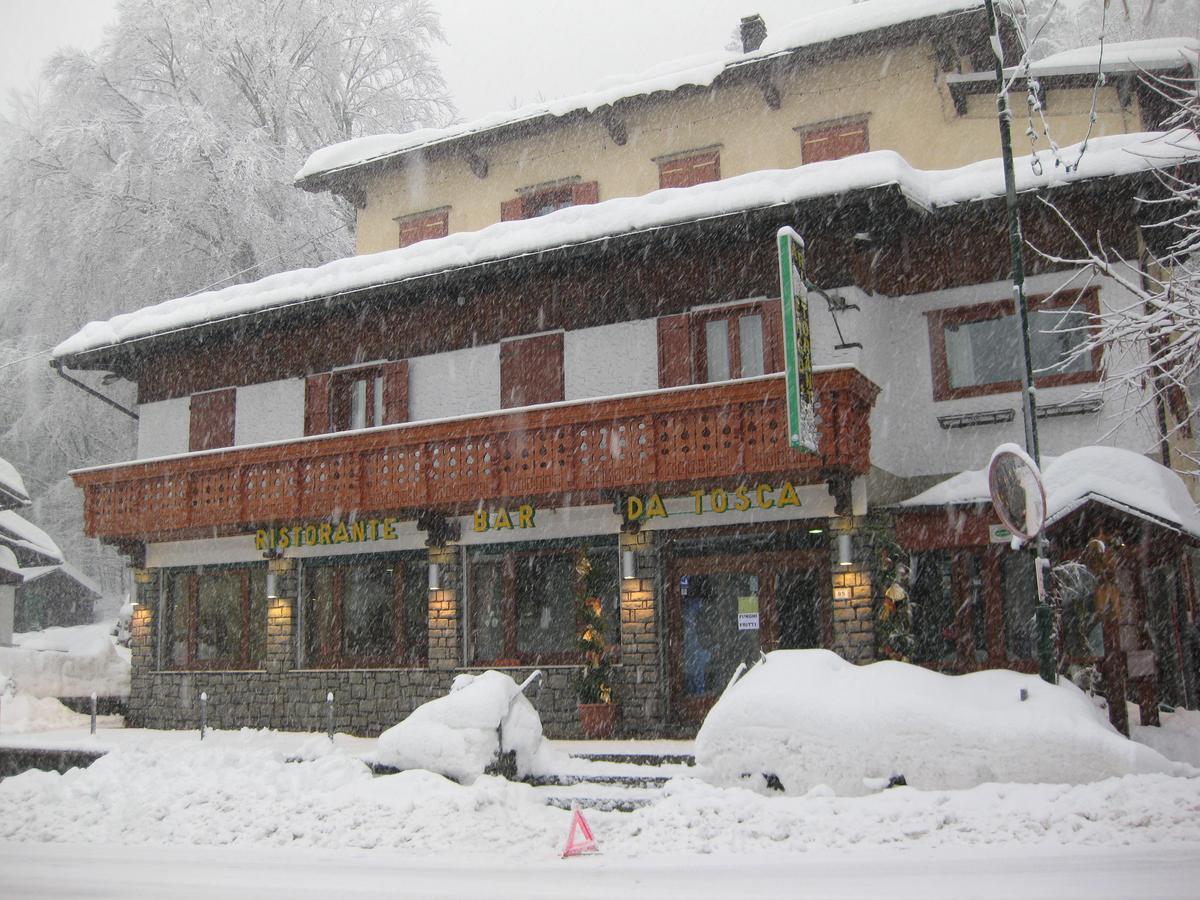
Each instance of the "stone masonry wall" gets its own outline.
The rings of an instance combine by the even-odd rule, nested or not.
[[[875,631],[870,574],[856,544],[853,564],[849,566],[839,565],[836,539],[838,534],[847,532],[854,536],[855,523],[850,518],[837,522],[830,532],[832,543],[833,599],[833,651],[853,663],[866,663],[874,661]]]

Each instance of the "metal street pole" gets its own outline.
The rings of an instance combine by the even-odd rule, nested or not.
[[[1013,281],[1013,296],[1017,311],[1022,355],[1022,408],[1026,452],[1040,469],[1041,464],[1037,430],[1036,403],[1030,342],[1028,305],[1024,285],[1023,240],[1016,190],[1010,125],[1012,117],[1004,71],[1004,57],[997,14],[994,0],[985,0],[992,47],[994,53],[998,88],[997,101]],[[1036,625],[1040,677],[1052,684],[1057,680],[1053,636],[1053,615],[1045,597],[1044,570],[1047,565],[1045,538],[1040,530],[1035,543],[1035,567],[1037,594]]]

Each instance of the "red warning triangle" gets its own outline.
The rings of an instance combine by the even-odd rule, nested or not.
[[[562,854],[562,858],[589,853],[598,853],[599,849],[591,830],[580,809],[576,806],[573,810],[573,815],[567,842]]]

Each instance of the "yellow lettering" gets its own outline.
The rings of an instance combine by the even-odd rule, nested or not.
[[[355,522],[350,525],[349,532],[349,540],[352,542],[362,542],[366,540],[366,524],[362,522]]]
[[[277,548],[281,550],[287,549],[290,545],[291,541],[288,530],[286,528],[279,531],[277,537]]]
[[[299,546],[302,535],[302,529],[292,526],[290,534],[290,538],[292,546]]]
[[[255,546],[257,551],[264,551],[269,549],[267,531],[263,529],[257,529],[255,537]]]
[[[483,532],[487,531],[489,526],[488,521],[488,514],[486,510],[481,509],[474,512],[473,517],[473,530],[476,532]]]
[[[792,506],[799,507],[801,504],[797,494],[791,482],[784,482],[780,490],[780,496],[778,502],[778,507]]]
[[[309,525],[304,528],[303,536],[305,546],[311,546],[316,545],[318,541],[318,530],[316,525]]]
[[[493,527],[496,529],[511,529],[513,526],[507,510],[502,507],[495,513],[494,523]]]
[[[334,544],[347,542],[349,538],[348,530],[345,523],[338,523],[334,531],[332,540]]]
[[[739,511],[744,511],[750,508],[751,502],[746,486],[741,485],[734,491],[735,495],[734,508]]]
[[[370,519],[367,524],[368,526],[369,539],[373,541],[377,539],[378,520]]]
[[[690,492],[695,500],[695,514],[699,516],[703,514],[703,502],[704,490],[694,490]]]
[[[661,497],[656,492],[647,499],[645,516],[647,519],[657,517],[668,517],[668,515]]]
[[[642,517],[644,510],[644,505],[642,500],[638,497],[634,496],[627,497],[627,504],[626,517],[627,521],[633,521]]]
[[[711,493],[711,504],[714,511],[720,513],[724,513],[728,507],[728,496],[725,490],[720,488],[714,488]]]
[[[332,525],[328,523],[323,523],[318,528],[318,544],[326,545],[331,542]]]
[[[382,523],[382,539],[390,540],[394,540],[398,537],[393,527],[396,521],[397,520],[393,517],[386,517]]]
[[[771,486],[765,483],[760,483],[756,488],[756,500],[759,507],[765,510],[773,507],[774,502],[770,495],[772,489]]]
[[[518,528],[531,528],[535,527],[534,522],[534,517],[535,511],[533,506],[528,504],[524,504],[518,507]]]

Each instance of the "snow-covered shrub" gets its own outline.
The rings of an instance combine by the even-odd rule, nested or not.
[[[902,774],[909,786],[924,789],[960,789],[987,782],[1082,783],[1130,773],[1177,772],[1181,768],[1154,751],[1119,735],[1085,694],[1067,680],[1052,686],[1033,676],[1000,669],[953,677],[892,660],[858,667],[825,650],[772,652],[730,689],[711,710],[698,735],[695,750],[703,778],[720,785],[765,785],[764,776],[774,776],[788,794],[803,793],[818,785],[827,785],[842,795],[862,794]]]

